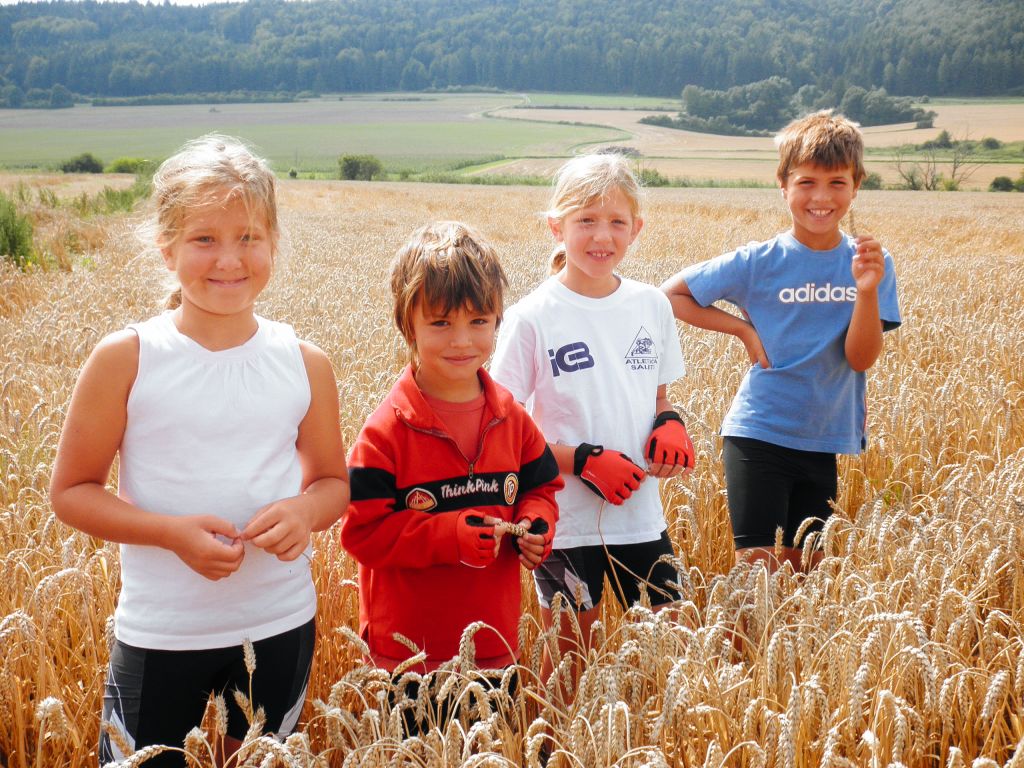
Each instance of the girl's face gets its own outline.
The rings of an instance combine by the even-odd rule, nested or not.
[[[559,278],[568,288],[583,295],[594,297],[606,296],[615,291],[619,282],[614,272],[643,226],[642,218],[633,216],[629,198],[617,187],[604,198],[600,198],[560,219],[548,218],[549,226],[556,240],[564,244],[566,251],[566,267]]]
[[[200,311],[201,316],[220,317],[252,316],[255,300],[266,286],[272,273],[273,249],[266,223],[250,216],[243,201],[236,197],[216,200],[186,213],[179,236],[162,253],[167,267],[176,273],[181,287],[183,308]]]

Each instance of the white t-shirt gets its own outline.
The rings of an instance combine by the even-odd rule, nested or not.
[[[170,313],[166,313],[132,326],[140,341],[138,373],[127,402],[127,423],[119,455],[119,496],[145,510],[171,515],[213,514],[229,521],[241,530],[264,505],[301,492],[302,473],[295,445],[299,425],[308,410],[312,394],[296,336],[290,326],[258,318],[258,332],[241,346],[214,353],[177,331]],[[287,563],[247,542],[241,568],[217,582],[200,576],[169,550],[154,546],[121,545],[122,587],[115,615],[115,634],[122,642],[147,649],[196,650],[231,646],[276,635],[306,623],[315,613],[316,599],[307,556]]]
[[[647,466],[642,451],[654,424],[657,388],[680,377],[684,369],[676,325],[667,297],[655,287],[622,277],[617,291],[599,300],[574,293],[553,276],[508,310],[503,320],[490,370],[493,377],[526,406],[549,442],[575,446],[584,442],[623,452],[642,468]],[[656,478],[646,477],[639,489],[620,507],[604,502],[575,476],[565,475],[566,486],[557,496],[559,515],[554,544],[557,549],[591,545],[640,543],[657,539],[666,527]]]

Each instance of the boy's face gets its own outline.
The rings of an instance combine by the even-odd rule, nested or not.
[[[815,250],[828,250],[837,246],[840,240],[840,222],[848,211],[857,193],[858,185],[854,183],[852,168],[827,169],[811,163],[805,163],[791,169],[787,180],[781,187],[791,213],[793,235],[804,245]]]
[[[440,314],[441,310],[429,307],[422,300],[417,302],[412,313],[412,332],[418,358],[416,380],[422,390],[433,397],[454,402],[464,402],[475,398],[481,391],[477,373],[492,353],[497,327],[497,317],[495,313],[480,312],[466,305],[446,315]]]

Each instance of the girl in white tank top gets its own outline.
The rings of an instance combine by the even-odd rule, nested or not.
[[[306,680],[269,683],[261,679],[282,663],[292,664],[297,678],[308,677],[309,662],[258,657],[252,680],[236,681],[218,671],[207,680],[174,669],[177,660],[247,646],[283,648],[278,639],[312,622],[317,604],[310,572],[311,532],[327,529],[348,505],[349,489],[339,425],[337,388],[331,364],[321,349],[297,339],[290,326],[256,317],[253,304],[270,279],[279,236],[274,176],[265,163],[234,138],[209,135],[190,143],[163,164],[154,177],[152,240],[180,284],[164,313],[105,337],[91,354],[78,379],[63,428],[51,484],[52,507],[61,520],[89,534],[120,543],[122,587],[115,615],[115,638],[103,715],[135,750],[155,743],[177,747],[200,718],[208,692],[224,693],[227,704],[234,705],[231,687],[266,691],[267,701],[251,702],[268,710],[267,731],[287,734],[296,723]],[[161,663],[179,701],[182,687],[192,686],[200,711],[153,713],[153,701],[171,700],[150,668]],[[249,724],[233,712],[224,758],[235,749]],[[105,488],[115,456],[119,459],[119,484],[116,496]],[[101,739],[101,752],[109,760],[123,757],[110,739]],[[179,753],[160,754],[168,765],[183,764]]]

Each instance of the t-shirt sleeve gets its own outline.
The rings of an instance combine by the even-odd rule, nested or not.
[[[534,329],[516,312],[510,311],[503,320],[498,336],[496,347],[489,369],[491,376],[511,392],[516,401],[524,404],[535,390],[536,382],[535,350],[536,340]]]
[[[719,300],[724,300],[739,306],[745,306],[751,280],[750,272],[751,262],[750,251],[746,248],[741,248],[683,269],[682,276],[697,303],[704,307],[708,306]]]
[[[900,326],[902,322],[899,305],[894,262],[890,254],[883,250],[885,273],[879,287],[879,312],[883,327],[883,331],[890,331]]]

